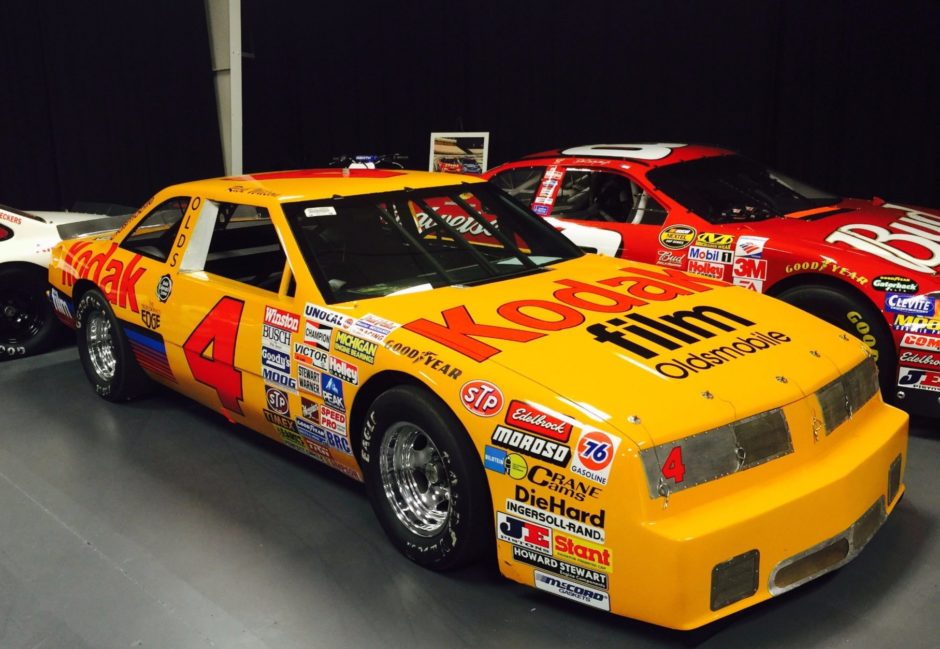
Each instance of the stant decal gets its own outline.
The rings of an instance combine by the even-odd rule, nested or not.
[[[490,417],[496,415],[503,408],[504,398],[502,393],[496,385],[484,380],[473,380],[465,383],[460,389],[460,399],[465,408],[472,413],[481,417]]]
[[[585,565],[592,569],[608,573],[613,572],[613,561],[612,550],[589,541],[570,537],[561,532],[556,532],[554,536],[553,555],[581,565]]]

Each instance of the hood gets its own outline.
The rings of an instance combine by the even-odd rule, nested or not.
[[[799,400],[860,362],[865,357],[860,343],[818,319],[768,296],[669,269],[587,254],[532,275],[474,287],[451,287],[384,298],[368,306],[372,311],[403,325],[395,339],[426,347],[433,340],[481,379],[511,372],[557,395],[551,409],[627,436],[640,446],[668,441]],[[524,394],[505,394],[507,400],[532,398]]]
[[[799,241],[819,255],[842,255],[846,261],[852,260],[859,270],[878,274],[887,273],[925,278],[936,276],[940,269],[940,212],[886,203],[879,205],[872,202],[853,199],[847,199],[834,206],[760,224],[752,229],[779,235],[789,241]]]

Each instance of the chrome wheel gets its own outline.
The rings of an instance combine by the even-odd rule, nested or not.
[[[107,382],[114,378],[116,365],[117,365],[114,340],[112,334],[110,321],[106,314],[99,310],[95,310],[89,316],[85,324],[85,334],[89,359],[95,372],[102,381]]]
[[[384,436],[379,459],[380,477],[385,496],[398,520],[413,534],[423,537],[430,537],[439,533],[445,526],[449,518],[452,497],[450,483],[441,453],[426,433],[412,423],[398,422],[391,425]]]

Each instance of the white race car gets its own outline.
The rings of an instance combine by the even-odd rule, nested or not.
[[[52,247],[62,239],[100,232],[113,231],[123,224],[128,215],[116,216],[79,212],[23,211],[0,205],[0,358],[10,358],[34,354],[45,350],[54,342],[61,329],[52,306],[46,296],[48,286],[47,271]]]

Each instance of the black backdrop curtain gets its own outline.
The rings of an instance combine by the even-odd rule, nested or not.
[[[430,130],[491,131],[490,164],[553,147],[605,142],[692,141],[731,147],[830,191],[940,206],[940,3],[936,0],[728,0],[444,2],[439,1],[324,3],[295,0],[244,0],[244,47],[252,56],[245,61],[245,169],[289,168],[324,165],[336,154],[401,152],[410,155],[412,167],[426,168]]]
[[[441,2],[436,1],[327,3],[298,0],[243,0],[245,165],[247,171],[324,165],[337,153],[400,152],[411,156],[411,166],[426,167],[431,130],[490,130],[492,163],[557,146],[618,141],[696,141],[732,147],[831,191],[940,206],[940,2],[936,0],[729,0]],[[53,1],[27,2],[1,1],[0,15],[0,203],[37,208],[68,207],[77,199],[137,203],[170,182],[222,174],[204,2]]]
[[[202,2],[150,2],[119,0],[95,0],[88,2],[1,0],[0,13],[0,203],[32,209],[69,208],[76,201],[103,201],[136,205],[168,183],[221,174],[223,170],[205,10]]]

